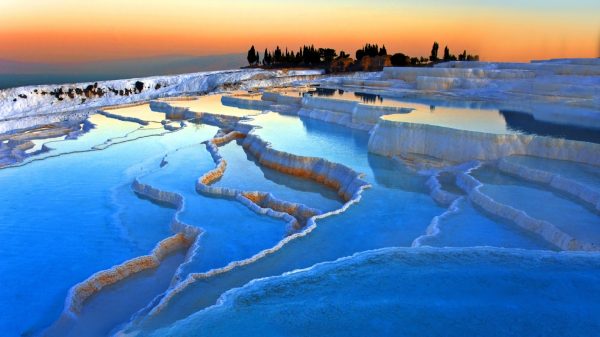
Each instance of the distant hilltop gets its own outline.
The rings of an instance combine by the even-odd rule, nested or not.
[[[278,46],[272,51],[265,49],[261,60],[261,55],[252,44],[247,54],[248,67],[257,67],[269,69],[274,68],[320,68],[332,73],[355,71],[379,71],[386,67],[394,66],[399,67],[407,66],[426,67],[442,62],[453,61],[479,61],[479,55],[471,55],[465,50],[457,56],[451,53],[449,47],[445,46],[442,58],[439,57],[439,43],[434,41],[429,57],[411,57],[403,53],[388,54],[385,44],[381,47],[376,44],[367,43],[360,49],[356,50],[354,59],[344,51],[337,53],[335,49],[329,48],[317,48],[313,45],[305,45],[295,52],[287,49],[283,50]]]

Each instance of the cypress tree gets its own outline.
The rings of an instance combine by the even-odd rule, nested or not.
[[[383,45],[381,49],[379,51],[379,56],[385,56],[387,55],[387,51],[385,45]]]
[[[247,56],[247,60],[250,65],[257,63],[256,62],[256,56],[257,54],[255,50],[255,47],[252,45],[248,52]]]
[[[436,42],[434,42],[432,47],[430,59],[432,62],[436,62],[438,59],[438,54],[439,44]]]

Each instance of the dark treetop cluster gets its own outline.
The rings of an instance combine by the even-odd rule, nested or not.
[[[262,58],[262,63],[259,52],[252,46],[248,52],[247,59],[250,65],[277,66],[318,66],[332,62],[338,55],[334,49],[326,48],[315,48],[314,45],[309,46],[305,45],[295,52],[287,49],[284,51],[278,46],[272,51],[265,49]],[[342,50],[340,55],[347,56]]]
[[[429,57],[411,57],[403,53],[388,54],[386,47],[368,43],[356,51],[354,60],[344,51],[337,53],[335,49],[329,48],[317,48],[313,45],[304,45],[296,51],[286,49],[282,50],[278,45],[274,50],[265,49],[262,54],[253,46],[248,50],[247,61],[251,67],[276,68],[287,68],[300,67],[323,68],[331,72],[346,71],[375,70],[384,66],[430,66],[436,63],[451,61],[478,61],[480,56],[468,54],[465,50],[457,56],[452,54],[447,46],[444,49],[443,58],[438,57],[439,44],[434,41]]]

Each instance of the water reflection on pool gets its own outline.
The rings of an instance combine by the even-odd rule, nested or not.
[[[259,114],[262,111],[256,110],[250,110],[244,109],[223,105],[221,101],[222,95],[218,95],[213,95],[196,96],[195,99],[187,100],[169,101],[170,106],[188,108],[194,112],[208,112],[241,117],[249,115]],[[242,98],[256,100],[260,99],[260,95],[240,94]]]

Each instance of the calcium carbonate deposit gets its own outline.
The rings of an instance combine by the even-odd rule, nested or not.
[[[0,91],[0,329],[2,336],[244,336],[383,335],[600,336],[600,62],[596,59],[564,59],[517,63],[447,62],[428,68],[385,68],[382,72],[330,75],[315,71],[236,70],[89,83],[21,87]]]

